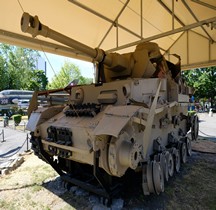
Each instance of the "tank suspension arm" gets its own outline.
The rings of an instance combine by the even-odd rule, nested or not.
[[[104,51],[98,48],[94,49],[77,41],[62,34],[49,28],[48,26],[44,25],[39,21],[38,16],[32,16],[28,13],[23,13],[21,20],[21,28],[22,32],[28,33],[35,37],[39,35],[49,38],[66,45],[83,53],[94,59],[95,61],[99,62],[103,61],[104,64],[110,67],[113,65],[112,57],[110,54],[106,55]]]

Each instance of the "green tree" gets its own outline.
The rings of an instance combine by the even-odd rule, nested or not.
[[[37,70],[35,65],[36,65],[38,58],[39,60],[40,55],[37,51],[30,49],[22,48],[4,44],[0,44],[0,67],[1,81],[2,85],[0,86],[1,90],[4,89],[27,89],[31,90],[40,89],[44,88],[46,86],[44,82],[41,86],[39,83],[41,80],[45,81],[44,78],[45,75],[36,71]],[[38,80],[38,85],[36,83]],[[34,81],[34,85],[33,86],[33,81]],[[47,85],[48,81],[46,81]],[[31,81],[32,83],[30,86]]]
[[[57,74],[53,77],[51,82],[49,84],[49,89],[61,88],[67,86],[71,82],[75,80],[78,80],[78,84],[88,84],[92,83],[92,79],[90,78],[86,78],[81,75],[81,71],[80,71],[79,67],[72,63],[68,61],[65,61],[64,64],[58,74]]]
[[[215,104],[216,90],[216,67],[207,67],[209,68],[204,68],[196,69],[188,71],[184,71],[182,74],[185,80],[188,85],[194,87],[195,91],[194,96],[198,99],[206,98],[210,100],[211,104],[211,106],[214,106]]]
[[[46,76],[45,75],[43,70],[33,70],[35,71],[31,71],[30,80],[29,79],[26,83],[26,88],[29,90],[35,90],[39,91],[41,90],[45,90],[48,83],[48,80]]]
[[[7,67],[7,64],[4,59],[4,58],[0,56],[0,90],[6,89],[7,87],[9,78],[7,74],[7,70],[5,69],[7,69],[6,65]]]

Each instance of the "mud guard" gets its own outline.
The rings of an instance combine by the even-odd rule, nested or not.
[[[133,105],[129,105],[127,106],[109,106],[105,111],[104,115],[94,130],[94,135],[98,136],[99,135],[109,135],[113,136],[117,138],[120,133],[120,132],[129,121],[134,114],[142,107]]]
[[[56,115],[62,111],[64,107],[62,106],[51,107],[41,108],[40,108],[33,112],[32,112],[27,124],[26,129],[30,131],[35,131],[37,126]]]

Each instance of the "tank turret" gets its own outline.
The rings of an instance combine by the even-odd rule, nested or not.
[[[67,91],[67,104],[59,105],[53,105],[38,107],[38,101],[37,96],[43,94],[49,95],[50,91],[34,94],[30,106],[32,108],[30,117],[26,128],[31,131],[31,138],[32,148],[37,156],[51,165],[65,181],[101,195],[109,199],[118,191],[125,177],[131,172],[140,174],[142,178],[142,185],[144,196],[152,193],[159,194],[164,191],[164,181],[172,177],[175,171],[177,172],[191,154],[191,140],[186,133],[191,129],[192,139],[196,139],[198,135],[198,119],[196,115],[192,117],[188,114],[189,96],[189,90],[180,78],[180,62],[176,65],[164,59],[156,43],[146,42],[139,44],[133,52],[123,54],[113,53],[107,53],[100,49],[93,49],[53,30],[39,22],[37,15],[34,17],[24,12],[21,21],[22,32],[30,33],[33,37],[41,35],[52,39],[79,51],[92,58],[98,65],[97,84],[69,86],[58,91]]]

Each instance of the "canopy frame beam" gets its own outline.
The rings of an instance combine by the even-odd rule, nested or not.
[[[200,0],[190,0],[193,2],[201,5],[206,7],[210,9],[216,10],[216,7],[212,5],[207,3]]]
[[[189,12],[196,21],[199,22],[199,20],[192,10],[185,1],[186,0],[182,0],[183,5],[184,5]],[[209,39],[213,44],[214,42],[214,41],[212,37],[210,35],[205,29],[202,25],[200,26],[205,33],[209,38]]]
[[[162,0],[157,0],[164,9],[165,9],[171,16],[173,12],[172,12]],[[178,21],[180,25],[185,26],[185,25],[175,14],[174,12],[173,16],[174,14],[174,17],[177,21],[177,23]]]
[[[137,45],[142,42],[146,42],[151,41],[165,37],[171,35],[181,32],[185,31],[198,27],[205,25],[207,25],[207,26],[211,23],[212,23],[216,22],[216,17],[214,17],[209,19],[208,19],[197,22],[172,30],[155,35],[143,39],[138,41],[132,42],[131,43],[120,46],[117,48],[113,48],[106,51],[107,52],[111,52],[116,51],[127,48]]]
[[[81,8],[97,16],[106,21],[112,23],[110,24],[115,24],[115,22],[107,17],[98,12],[96,12],[96,11],[92,9],[77,1],[73,0],[68,0],[68,1]],[[141,39],[142,37],[138,34],[134,32],[129,29],[118,23],[118,27],[133,35],[138,38]]]
[[[51,43],[46,41],[43,41],[39,39],[30,37],[23,35],[15,33],[0,29],[0,38],[3,43],[11,44],[16,45],[22,47],[26,45],[30,45],[32,46],[28,48],[30,48],[41,51],[46,51],[50,53],[57,54],[69,57],[71,57],[79,59],[86,61],[91,61],[91,59],[89,58],[84,54],[80,52],[75,49],[58,44]]]
[[[124,5],[122,9],[120,11],[115,19],[112,23],[108,30],[105,34],[98,46],[98,48],[100,47],[110,32],[113,27],[116,27],[116,44],[118,48],[118,29],[119,25],[118,20],[121,15],[127,6],[130,1],[131,0],[127,0],[127,1]]]

